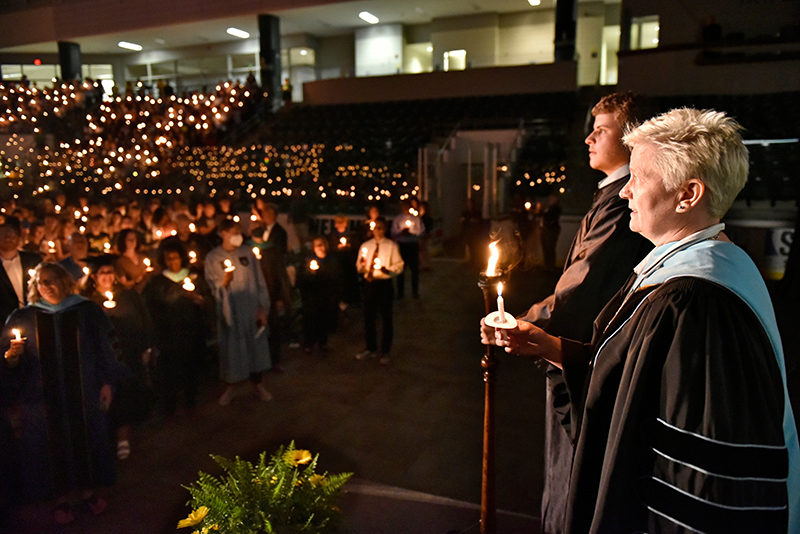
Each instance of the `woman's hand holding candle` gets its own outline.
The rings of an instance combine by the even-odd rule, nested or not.
[[[24,353],[25,339],[21,337],[21,333],[19,329],[12,329],[13,338],[11,340],[11,345],[5,354],[5,360],[12,365],[16,365],[20,356]]]

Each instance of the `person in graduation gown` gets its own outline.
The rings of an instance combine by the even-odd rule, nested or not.
[[[652,244],[640,235],[630,230],[630,211],[619,193],[629,177],[630,152],[621,140],[625,129],[649,117],[645,98],[630,92],[606,94],[592,109],[594,119],[592,130],[585,140],[589,153],[589,166],[605,175],[598,183],[590,209],[584,216],[574,238],[561,274],[552,294],[531,307],[521,318],[547,330],[550,334],[588,343],[592,338],[592,325],[595,318],[609,300],[622,286],[633,268],[652,248]],[[546,390],[547,406],[543,439],[545,444],[544,479],[541,510],[543,534],[564,534],[567,491],[574,450],[572,440],[563,429],[558,411],[568,405],[569,399],[558,367],[548,365],[546,371],[551,388]]]
[[[245,246],[239,223],[226,218],[217,226],[223,244],[208,253],[205,264],[205,276],[217,303],[217,332],[219,344],[220,376],[226,387],[218,400],[221,405],[228,405],[234,396],[235,384],[250,379],[256,394],[262,401],[269,401],[272,397],[264,385],[263,374],[271,368],[267,324],[270,302],[268,291],[261,269],[251,249]]]
[[[55,263],[45,262],[34,268],[28,296],[29,305],[9,316],[0,336],[0,351],[4,356],[0,368],[0,404],[2,416],[14,431],[13,448],[10,452],[19,471],[11,483],[17,483],[20,495],[31,499],[57,497],[54,520],[63,524],[74,520],[73,501],[82,501],[95,514],[102,512],[106,505],[96,491],[99,487],[111,485],[115,479],[114,458],[107,415],[119,377],[123,375],[111,338],[112,325],[100,307],[75,293],[74,281],[64,268]]]
[[[90,273],[81,280],[79,293],[99,305],[113,325],[117,351],[120,360],[129,370],[128,376],[121,380],[109,412],[111,422],[116,434],[117,444],[117,457],[122,460],[127,459],[131,453],[130,435],[131,425],[144,422],[149,416],[152,397],[149,386],[153,343],[153,328],[149,313],[142,298],[137,291],[125,287],[119,280],[116,273],[117,255],[105,254],[86,258]]]
[[[720,112],[678,109],[650,120],[626,135],[625,142],[631,149],[631,178],[620,193],[631,209],[631,228],[655,244],[655,248],[636,268],[626,284],[596,318],[594,339],[589,345],[554,336],[520,319],[506,337],[482,327],[484,343],[490,336],[509,352],[543,358],[562,369],[570,400],[565,421],[577,444],[569,488],[566,529],[572,533],[685,532],[800,532],[800,452],[794,418],[787,391],[784,358],[770,298],[757,268],[745,253],[726,238],[720,220],[746,182],[748,158],[737,123]]]
[[[329,334],[334,330],[338,314],[338,303],[341,292],[341,282],[339,266],[335,260],[328,252],[328,242],[324,237],[318,236],[312,240],[313,253],[298,266],[297,284],[300,292],[302,304],[301,310],[303,329],[303,347],[305,352],[310,353],[316,345],[323,352],[329,351],[327,346]]]
[[[205,359],[206,345],[212,321],[214,304],[210,289],[202,275],[190,270],[188,253],[180,242],[173,241],[160,247],[158,261],[162,272],[149,280],[143,290],[142,295],[152,320],[157,355],[156,360],[156,373],[164,415],[170,417],[176,412],[179,395],[183,393],[186,411],[192,412],[196,408],[199,380]]]

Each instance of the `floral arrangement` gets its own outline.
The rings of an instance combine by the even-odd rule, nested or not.
[[[332,531],[337,525],[341,515],[336,503],[340,490],[353,473],[331,474],[316,474],[316,468],[319,455],[312,456],[309,451],[296,449],[293,440],[287,447],[282,447],[267,461],[266,452],[262,452],[256,465],[236,457],[233,461],[220,456],[211,455],[226,473],[218,478],[200,471],[197,483],[185,487],[191,494],[189,504],[193,510],[188,517],[180,521],[177,528],[195,527],[193,534],[250,534],[261,533],[294,534],[306,533],[317,534]]]

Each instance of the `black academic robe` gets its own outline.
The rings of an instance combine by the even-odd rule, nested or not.
[[[624,290],[608,304],[596,321],[595,336],[591,346],[563,340],[563,373],[572,403],[569,430],[577,442],[569,493],[567,528],[570,533],[649,533],[702,532],[707,533],[786,532],[788,458],[783,434],[784,386],[771,342],[753,311],[729,290],[704,279],[682,277],[638,290],[624,304]]]
[[[17,489],[22,496],[32,498],[62,495],[74,489],[88,489],[113,483],[115,478],[114,459],[107,416],[100,404],[99,391],[104,384],[115,385],[124,372],[117,360],[110,335],[112,327],[104,313],[95,303],[75,296],[76,302],[61,312],[52,313],[31,305],[13,312],[6,322],[0,337],[0,354],[10,347],[11,329],[18,328],[26,339],[25,349],[16,366],[10,366],[5,360],[0,365],[0,415],[14,432],[8,453],[13,456],[15,470],[9,483],[18,485]]]
[[[568,255],[563,272],[552,295],[534,305],[520,318],[537,325],[553,335],[588,343],[592,337],[592,325],[599,312],[620,288],[638,263],[652,248],[652,243],[629,229],[630,213],[626,200],[619,198],[619,192],[628,180],[626,176],[596,191],[591,208],[583,218]],[[545,475],[542,505],[542,524],[545,534],[560,534],[564,532],[563,525],[573,450],[572,442],[563,431],[557,413],[548,407],[545,414]],[[560,371],[552,366],[548,366],[547,406],[562,409],[570,404]]]
[[[19,300],[11,282],[4,268],[0,264],[0,320],[5,321],[11,313],[19,308]],[[42,260],[40,255],[32,252],[21,251],[19,252],[22,268],[22,277],[23,299],[26,304],[27,300],[28,283],[30,279],[29,271],[37,266]]]

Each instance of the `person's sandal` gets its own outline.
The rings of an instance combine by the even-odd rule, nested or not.
[[[57,524],[64,525],[72,523],[75,519],[73,508],[71,503],[67,501],[60,503],[56,505],[53,516],[54,520]]]
[[[93,493],[83,501],[84,503],[89,509],[93,515],[97,516],[103,513],[107,507],[107,503],[95,493]]]
[[[131,452],[130,445],[128,440],[123,440],[118,442],[117,447],[117,458],[120,460],[124,460],[129,457]]]

